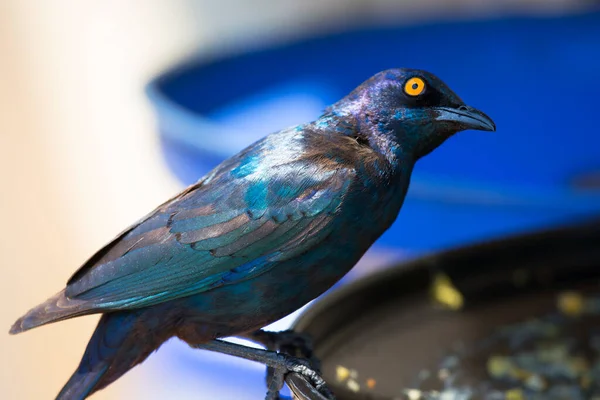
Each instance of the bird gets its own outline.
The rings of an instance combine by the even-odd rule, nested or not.
[[[495,123],[486,114],[465,104],[442,80],[426,70],[395,68],[379,72],[323,111],[316,120],[269,134],[215,167],[212,171],[132,225],[90,257],[69,279],[65,288],[18,319],[9,331],[13,335],[42,325],[89,314],[102,314],[78,367],[55,399],[60,400],[81,400],[111,384],[174,336],[193,346],[259,361],[286,372],[295,371],[310,377],[317,386],[324,387],[322,379],[306,363],[265,350],[225,342],[220,339],[251,333],[293,312],[325,292],[343,277],[395,220],[403,204],[415,163],[456,133],[465,130],[496,131]]]

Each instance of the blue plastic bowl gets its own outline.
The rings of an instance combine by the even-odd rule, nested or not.
[[[268,133],[316,118],[324,107],[340,98],[377,71],[393,67],[409,67],[430,70],[447,82],[468,104],[483,110],[497,122],[497,133],[465,132],[458,134],[433,153],[418,163],[406,203],[396,223],[377,243],[382,245],[418,251],[435,249],[563,222],[600,212],[600,190],[579,188],[574,183],[580,177],[600,170],[600,132],[597,128],[600,105],[600,13],[558,18],[525,18],[459,23],[444,23],[411,27],[386,27],[363,29],[325,36],[220,59],[197,59],[170,70],[150,83],[148,93],[157,113],[164,152],[169,167],[185,183],[194,182],[222,160]]]

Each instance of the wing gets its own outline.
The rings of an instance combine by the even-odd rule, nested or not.
[[[139,223],[131,227],[91,258],[70,280],[66,289],[67,297],[90,301],[96,308],[121,309],[142,307],[201,292],[254,277],[268,270],[281,261],[295,257],[318,245],[332,233],[334,227],[333,218],[346,194],[354,176],[354,170],[334,165],[331,161],[320,161],[297,157],[292,162],[284,161],[292,155],[282,154],[262,160],[262,148],[254,148],[224,164],[205,179],[161,206]]]

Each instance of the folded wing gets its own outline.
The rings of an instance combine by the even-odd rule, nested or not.
[[[256,166],[246,166],[254,160],[242,154],[238,160],[222,167],[206,179],[193,186],[160,207],[139,223],[131,227],[93,256],[69,281],[65,293],[68,298],[89,301],[95,308],[122,309],[142,307],[201,292],[254,277],[272,268],[283,260],[298,256],[325,241],[335,229],[333,218],[347,192],[353,176],[352,169],[324,167],[301,160],[270,166],[268,174],[262,174]]]

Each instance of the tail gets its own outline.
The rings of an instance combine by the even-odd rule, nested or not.
[[[138,310],[116,312],[103,315],[89,342],[79,366],[58,395],[56,400],[83,400],[96,391],[105,387],[120,377],[130,369],[145,360],[150,353],[158,348],[170,335],[160,335],[161,328],[155,324],[156,318],[144,318],[145,313],[149,311]]]
[[[17,334],[42,325],[67,319],[82,315],[94,313],[99,311],[93,309],[89,302],[84,300],[70,299],[65,296],[65,291],[63,290],[43,303],[33,308],[15,322],[8,333],[13,334]]]

